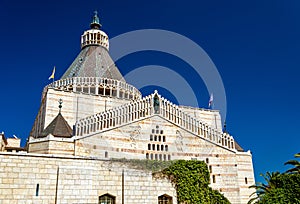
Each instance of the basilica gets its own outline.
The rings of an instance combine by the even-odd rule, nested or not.
[[[253,192],[248,186],[255,184],[251,152],[243,149],[228,132],[223,130],[220,111],[215,110],[177,105],[173,103],[156,91],[144,97],[140,91],[125,80],[109,53],[109,37],[102,29],[98,16],[96,12],[89,27],[81,36],[81,51],[62,76],[45,87],[42,93],[40,106],[34,122],[25,148],[13,147],[7,148],[7,140],[2,133],[0,159],[1,163],[0,180],[0,200],[4,203],[90,203],[113,204],[129,203],[166,204],[177,203],[176,191],[173,185],[166,179],[153,178],[151,172],[135,169],[122,163],[119,159],[159,160],[163,161],[184,159],[185,160],[200,160],[206,162],[210,173],[210,186],[225,195],[232,204],[246,204]]]

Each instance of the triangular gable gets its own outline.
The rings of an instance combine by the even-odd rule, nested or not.
[[[75,127],[76,132],[75,135],[79,138],[88,136],[115,128],[147,118],[154,115],[158,115],[163,118],[190,132],[211,142],[229,149],[235,149],[235,145],[233,137],[226,133],[221,132],[200,120],[183,111],[183,109],[164,98],[155,91],[154,93],[139,100],[136,100],[129,103],[88,117],[80,120],[76,122]]]
[[[64,118],[61,114],[60,112],[53,120],[43,131],[39,137],[45,137],[51,134],[52,135],[55,137],[68,137],[66,138],[72,137],[73,133],[72,129]]]

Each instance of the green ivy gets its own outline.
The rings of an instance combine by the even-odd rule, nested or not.
[[[230,204],[227,198],[218,191],[213,189],[209,187],[210,179],[208,168],[205,162],[201,161],[193,160],[185,160],[165,161],[149,160],[127,159],[112,159],[112,161],[120,162],[132,168],[143,170],[151,171],[155,177],[167,177],[174,185],[176,189],[177,193],[177,197],[178,203],[183,204]]]
[[[170,166],[175,161],[166,161],[152,160],[148,160],[142,159],[144,160],[136,159],[127,159],[123,158],[119,159],[115,158],[112,158],[111,161],[119,162],[124,164],[132,168],[140,170],[155,172],[158,172]]]
[[[175,186],[177,191],[177,195],[178,203],[191,204],[231,204],[226,197],[225,197],[219,192],[209,187],[210,179],[209,172],[207,166],[203,161],[189,160],[190,161],[182,160],[177,160],[167,168],[161,172],[168,177]]]

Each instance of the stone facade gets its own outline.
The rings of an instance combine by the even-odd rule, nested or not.
[[[0,153],[1,171],[0,184],[0,200],[7,203],[107,203],[105,199],[116,199],[114,204],[133,203],[158,203],[158,197],[162,196],[171,200],[173,204],[177,203],[176,192],[169,180],[153,178],[151,172],[139,170],[115,161],[116,158],[155,160],[175,160],[180,159],[205,161],[208,166],[211,177],[211,187],[218,190],[226,196],[232,204],[246,204],[254,190],[247,188],[255,183],[253,170],[252,157],[250,151],[244,151],[227,131],[223,131],[219,110],[210,110],[173,104],[156,91],[150,95],[143,97],[137,89],[126,82],[108,54],[109,42],[106,34],[99,30],[101,26],[98,18],[95,14],[90,29],[82,35],[82,49],[78,56],[60,79],[55,81],[44,88],[40,107],[28,139],[27,152],[15,153]],[[1,148],[7,144],[7,140],[3,136],[0,142]],[[100,202],[99,197],[104,200]]]
[[[27,154],[5,153],[0,153],[1,166],[0,177],[0,200],[2,204],[42,204],[61,203],[59,204],[82,203],[86,204],[91,203],[98,203],[101,195],[109,194],[115,197],[115,204],[128,203],[137,203],[158,204],[158,197],[165,194],[172,197],[173,203],[177,202],[175,189],[167,179],[161,179],[153,178],[151,171],[140,170],[134,169],[119,162],[115,162],[77,157],[60,156],[56,156],[44,154]]]

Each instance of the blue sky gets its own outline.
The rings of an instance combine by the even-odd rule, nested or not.
[[[60,77],[80,51],[80,35],[88,28],[94,10],[98,10],[104,31],[112,38],[123,33],[139,29],[163,29],[178,33],[192,40],[205,50],[216,66],[223,80],[227,99],[227,128],[244,149],[252,151],[256,180],[261,180],[259,174],[268,171],[283,171],[287,168],[282,164],[292,158],[295,153],[300,152],[299,125],[299,90],[300,40],[300,3],[296,0],[260,0],[242,1],[238,0],[186,1],[157,0],[151,1],[81,1],[75,0],[53,1],[14,1],[2,0],[0,4],[1,46],[0,56],[1,64],[1,118],[0,129],[9,137],[14,134],[22,138],[27,138],[38,110],[43,87],[49,83],[48,79],[55,64],[56,67],[56,77]],[[197,96],[200,107],[207,107],[209,94],[201,79],[194,75],[189,66],[180,59],[164,53],[154,52],[141,52],[126,56],[117,62],[121,72],[125,74],[138,67],[153,64],[165,66],[177,72],[187,80],[193,89],[198,89]],[[162,87],[155,87],[170,100],[174,98],[170,92]],[[151,88],[143,90],[145,95]]]

